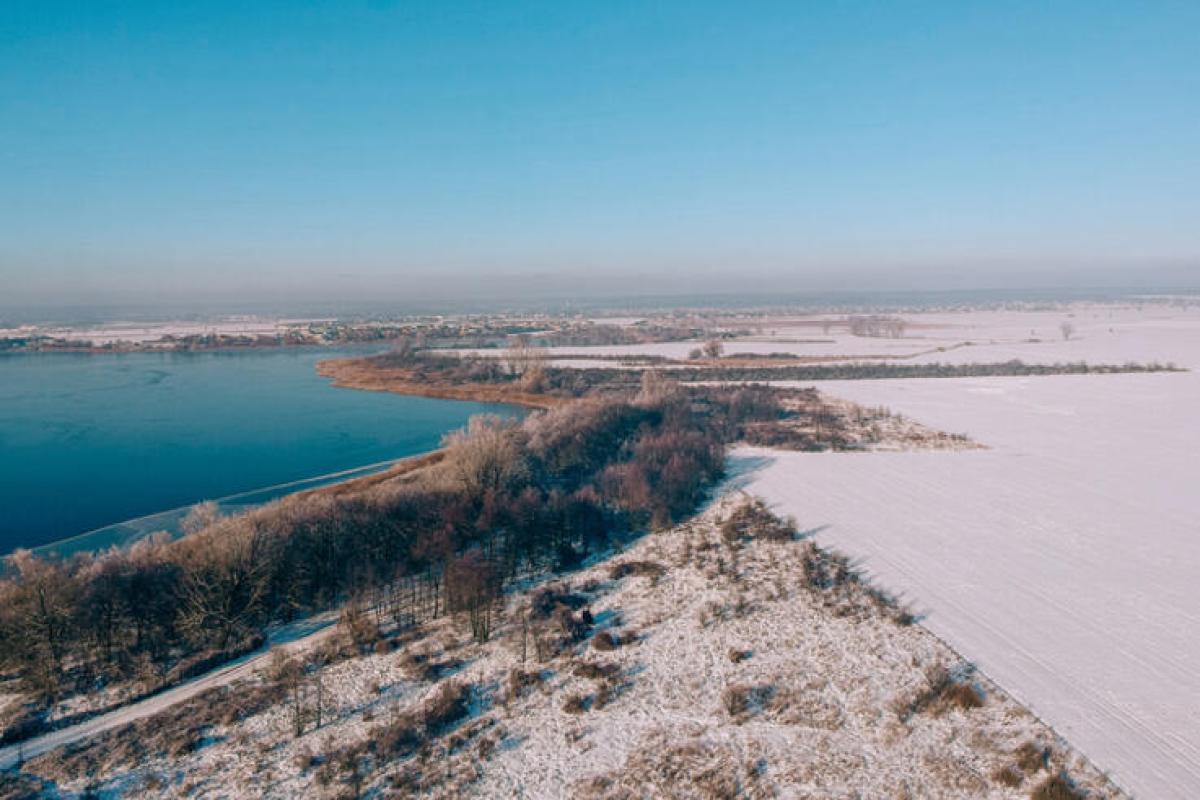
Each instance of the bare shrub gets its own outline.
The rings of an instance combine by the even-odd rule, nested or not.
[[[405,714],[386,724],[377,726],[370,731],[369,738],[374,744],[378,756],[386,760],[405,756],[417,750],[424,741],[425,730],[421,722],[417,720],[413,714]]]
[[[744,538],[760,538],[772,541],[792,541],[796,536],[796,527],[794,521],[781,519],[771,511],[762,500],[756,498],[738,506],[727,519],[723,521],[720,528],[723,540],[730,544]]]
[[[628,576],[658,578],[667,573],[667,568],[658,562],[642,560],[624,561],[611,565],[609,569],[609,577],[614,580],[618,580]]]
[[[725,687],[721,697],[722,707],[730,717],[737,718],[761,711],[775,693],[774,686],[754,686],[743,684],[738,684]]]
[[[1082,789],[1065,773],[1060,773],[1046,779],[1033,790],[1030,796],[1032,800],[1087,800],[1088,794]]]
[[[953,670],[940,665],[927,670],[925,676],[926,686],[909,699],[896,704],[897,713],[902,721],[907,721],[917,714],[926,713],[939,716],[957,708],[965,711],[982,707],[986,699],[982,689],[974,681],[974,667],[964,664]]]
[[[1033,741],[1029,741],[1022,744],[1015,752],[1016,764],[1024,773],[1032,775],[1048,766],[1052,752],[1050,748]]]
[[[586,638],[594,621],[590,610],[586,608],[581,609],[578,613],[574,613],[565,607],[560,607],[554,614],[552,619],[562,633],[566,635],[571,642],[579,642]]]
[[[1017,767],[1010,765],[997,768],[991,775],[993,781],[998,784],[1008,787],[1013,788],[1019,787],[1023,782],[1025,777],[1024,773]]]
[[[572,592],[569,586],[561,582],[554,582],[540,587],[531,594],[530,601],[530,614],[535,619],[547,619],[551,617],[558,607],[562,606],[571,609],[580,608],[587,604],[587,598],[581,594]]]
[[[746,713],[749,709],[749,694],[752,688],[748,686],[730,686],[724,690],[721,697],[722,707],[729,716],[736,717]]]
[[[597,650],[605,652],[614,650],[621,646],[622,642],[620,637],[608,631],[599,631],[592,639],[592,647]]]
[[[542,672],[537,670],[528,671],[518,668],[513,668],[506,679],[507,699],[511,701],[522,696],[531,688],[540,684],[543,680]]]
[[[446,681],[424,705],[422,710],[423,722],[427,733],[433,734],[463,719],[468,715],[471,686],[453,681]]]
[[[562,709],[565,713],[574,714],[581,714],[587,711],[587,697],[580,693],[574,693],[569,695],[563,705]]]
[[[579,677],[602,681],[615,679],[620,673],[620,666],[614,663],[584,661],[576,665],[573,670],[573,674]]]

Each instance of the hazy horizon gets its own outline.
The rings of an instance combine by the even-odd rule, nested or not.
[[[664,294],[1200,286],[1200,49],[1193,47],[1200,5],[1017,4],[986,8],[939,2],[918,8],[768,5],[749,11],[714,3],[639,6],[578,4],[404,4],[375,0],[355,3],[173,5],[44,2],[11,4],[0,24],[0,307],[175,305],[345,306]]]

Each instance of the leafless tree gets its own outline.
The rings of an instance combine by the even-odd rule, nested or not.
[[[449,610],[453,613],[465,613],[468,617],[473,637],[478,643],[486,642],[490,637],[494,613],[501,586],[501,576],[496,564],[484,558],[478,550],[473,550],[451,562],[446,569],[446,591]]]
[[[186,579],[183,584],[183,606],[181,610],[180,627],[196,641],[205,642],[223,650],[252,631],[267,592],[270,573],[270,557],[267,551],[265,536],[250,526],[234,522],[211,530],[212,534],[196,540],[190,555]]]
[[[1059,326],[1062,337],[1064,341],[1069,340],[1075,332],[1075,327],[1072,321],[1068,320],[1064,320]]]
[[[214,501],[205,501],[196,504],[191,507],[180,523],[181,528],[185,535],[190,535],[198,532],[216,523],[221,517],[219,508]]]
[[[470,497],[481,500],[488,491],[495,492],[510,488],[525,480],[527,469],[521,449],[516,437],[517,429],[514,424],[495,415],[477,415],[470,419],[467,429],[453,432],[444,438],[443,443],[446,449],[445,468],[459,481]]]
[[[661,402],[671,397],[677,392],[679,387],[677,382],[665,375],[663,371],[655,369],[649,369],[642,372],[640,391],[636,397],[635,402],[642,405],[653,405]]]
[[[540,367],[540,363],[544,357],[544,351],[533,344],[531,337],[527,334],[520,334],[513,339],[505,354],[505,363],[510,373],[518,377],[525,377],[532,371]]]
[[[719,339],[713,338],[705,342],[703,346],[703,353],[707,358],[714,359],[719,358],[723,352],[723,345]]]

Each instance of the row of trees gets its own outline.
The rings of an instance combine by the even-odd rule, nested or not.
[[[307,493],[231,519],[195,515],[209,524],[177,541],[155,536],[128,548],[56,562],[21,552],[9,558],[7,575],[0,583],[0,667],[18,673],[28,693],[48,699],[105,682],[137,680],[150,689],[192,673],[197,668],[259,643],[264,626],[331,606],[352,594],[374,593],[401,623],[453,611],[466,614],[477,637],[489,635],[491,605],[507,580],[520,572],[571,567],[617,531],[670,522],[691,511],[722,472],[724,446],[743,419],[778,412],[742,392],[718,392],[701,399],[658,377],[651,378],[635,400],[587,399],[517,422],[482,415],[446,439],[444,460],[424,471],[353,494]]]

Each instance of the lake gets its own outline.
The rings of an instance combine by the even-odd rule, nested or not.
[[[178,515],[136,519],[208,499],[230,498],[224,508],[248,507],[291,491],[331,481],[331,474],[381,464],[436,448],[443,434],[461,426],[475,413],[518,414],[513,407],[412,397],[335,388],[314,372],[317,360],[371,351],[324,348],[294,348],[212,352],[103,354],[33,353],[0,355],[0,553],[43,544],[133,519],[131,524],[112,528],[122,535],[166,527]]]

